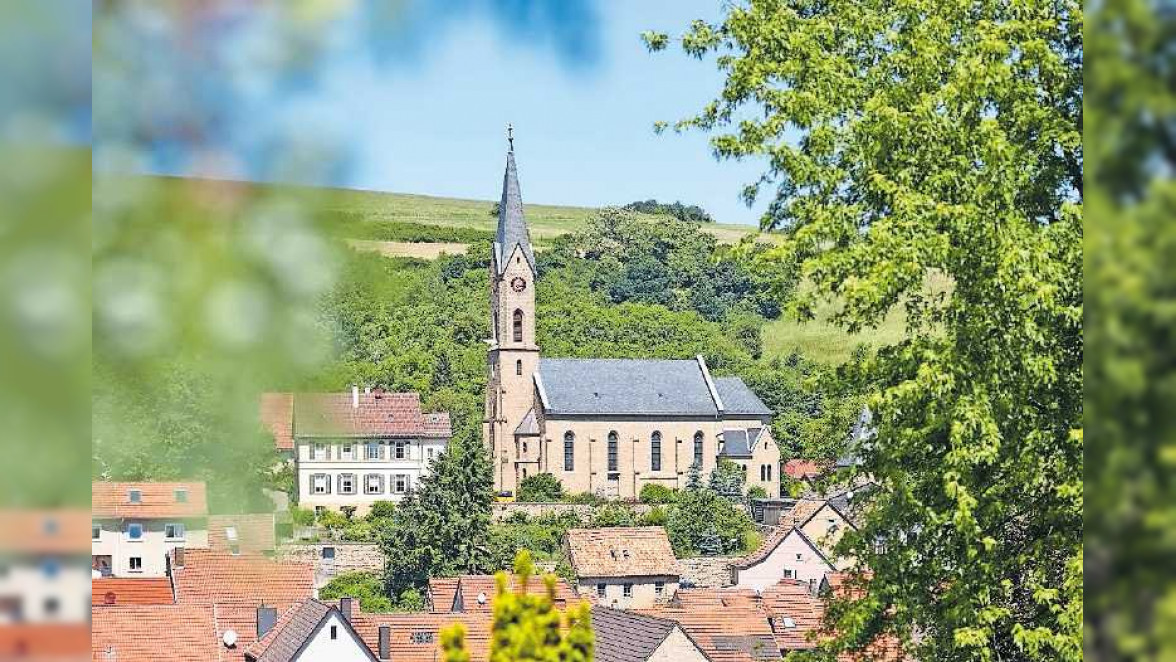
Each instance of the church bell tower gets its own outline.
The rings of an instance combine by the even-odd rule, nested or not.
[[[539,351],[535,336],[535,258],[524,216],[513,147],[513,131],[508,125],[508,152],[499,209],[497,232],[493,245],[490,266],[490,305],[492,329],[488,354],[488,375],[483,437],[492,458],[496,491],[517,492],[517,483],[526,473],[538,451],[538,440],[535,425],[533,376],[538,369]],[[534,444],[528,441],[534,435]]]

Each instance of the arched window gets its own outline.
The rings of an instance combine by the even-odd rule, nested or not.
[[[522,376],[521,375],[523,374],[523,370],[522,361],[517,359],[516,364],[516,375]]]
[[[661,471],[661,454],[662,436],[659,431],[654,431],[651,436],[651,446],[650,450],[651,454],[651,471]]]
[[[513,342],[523,342],[523,311],[515,309],[513,316]]]
[[[698,431],[694,434],[693,441],[693,465],[701,469],[703,463],[704,443],[704,436],[702,431]]]
[[[608,433],[607,452],[607,469],[610,473],[618,471],[618,440],[617,433],[615,431]]]
[[[773,478],[773,467],[770,463],[766,466],[767,472],[767,480],[772,482]]]
[[[564,471],[569,472],[574,471],[574,456],[575,436],[572,431],[566,431],[564,437]]]

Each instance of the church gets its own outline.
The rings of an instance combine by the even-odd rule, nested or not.
[[[522,479],[542,472],[554,475],[569,493],[594,493],[609,498],[635,499],[645,484],[657,484],[674,489],[684,488],[693,465],[699,465],[704,481],[722,457],[737,463],[746,473],[747,487],[761,485],[770,497],[779,497],[780,450],[770,430],[771,411],[739,377],[712,377],[703,356],[680,360],[592,359],[543,358],[535,334],[536,260],[524,215],[512,141],[508,152],[496,233],[490,264],[490,307],[492,319],[483,438],[493,457],[495,489],[501,494],[515,494]]]

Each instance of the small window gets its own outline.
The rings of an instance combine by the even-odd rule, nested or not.
[[[328,477],[323,474],[317,474],[312,477],[312,492],[315,494],[325,494],[328,492],[327,485]]]
[[[407,485],[408,483],[407,476],[403,475],[395,475],[395,493],[403,493],[407,491]]]
[[[575,436],[572,431],[566,431],[564,437],[564,471],[569,472],[574,471],[574,456]]]
[[[99,540],[101,536],[102,530],[102,526],[99,524],[92,524],[92,540]]]
[[[326,459],[326,445],[322,443],[316,443],[314,446],[314,459]]]
[[[349,459],[353,458],[354,448],[353,444],[348,443],[343,445],[342,449],[343,455]]]
[[[44,600],[43,607],[44,612],[47,617],[54,618],[58,616],[60,609],[60,603],[58,599],[54,597],[49,597]]]
[[[770,463],[769,465],[766,465],[767,473],[767,481],[772,481],[773,479],[773,467]]]
[[[136,523],[132,523],[127,526],[127,537],[131,540],[141,540],[143,536],[143,528],[142,524]]]
[[[702,431],[698,431],[694,434],[693,443],[693,462],[694,466],[701,468],[703,464],[703,456],[704,436]]]
[[[55,579],[60,573],[60,563],[54,559],[45,559],[41,564],[41,570],[43,575],[48,579]]]
[[[602,583],[598,583],[596,586],[596,592],[599,597],[606,597],[606,584]]]
[[[665,590],[665,581],[659,581],[655,583],[655,595],[660,598],[664,596]]]
[[[633,593],[633,583],[625,583],[623,586],[623,597],[627,598],[631,598]]]
[[[333,624],[330,628],[330,633],[329,635],[331,640],[336,640],[338,637],[338,627]]]
[[[383,477],[377,474],[367,474],[365,477],[365,494],[379,494],[383,493]]]
[[[795,579],[795,570],[788,568],[783,569],[783,577],[787,579]]]
[[[174,499],[176,503],[188,503],[188,490],[183,488],[174,490]]]
[[[523,368],[522,361],[517,359],[516,364],[516,375],[521,376],[523,373]]]
[[[656,472],[661,470],[662,458],[661,452],[662,440],[662,434],[658,431],[654,431],[651,436],[651,445],[650,449],[651,457],[651,470]]]
[[[133,489],[128,491],[128,500],[130,503],[137,504],[142,503],[142,491],[137,489]]]
[[[378,460],[380,457],[380,448],[378,442],[369,442],[365,444],[365,459],[370,460]]]
[[[143,568],[142,567],[142,557],[130,557],[128,560],[128,567],[131,572],[141,572]]]
[[[525,455],[528,453],[528,442],[524,441],[522,443],[522,454]]]
[[[356,490],[356,480],[354,474],[342,474],[339,478],[339,493],[345,495],[355,494]]]
[[[405,459],[407,454],[407,442],[397,441],[395,444],[395,459]]]
[[[434,643],[434,633],[430,631],[414,631],[412,634],[412,642],[415,644],[430,644]]]
[[[227,540],[231,542],[235,542],[239,539],[237,528],[234,526],[225,527],[225,535]]]
[[[327,560],[331,560],[335,559],[336,553],[336,549],[332,546],[324,546],[321,551],[321,555],[322,559]]]
[[[165,538],[170,539],[183,539],[185,536],[185,526],[181,523],[169,523],[165,525]]]
[[[430,462],[435,459],[435,453],[436,449],[430,446],[427,450],[427,457]]]
[[[801,561],[802,559],[802,555],[801,553],[797,553],[795,556],[797,561]]]

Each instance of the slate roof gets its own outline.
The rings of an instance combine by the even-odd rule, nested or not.
[[[540,434],[540,430],[537,422],[537,418],[533,407],[528,412],[513,433],[520,436],[534,436]]]
[[[542,382],[547,412],[555,414],[620,415],[677,415],[715,418],[719,415],[698,360],[591,359],[544,359],[540,360],[539,371]]]
[[[100,606],[107,607],[119,605],[166,605],[175,603],[170,579],[166,577],[152,578],[112,578],[92,578],[92,606]]]
[[[645,662],[653,655],[671,633],[680,626],[674,621],[636,612],[597,606],[593,608],[591,617],[595,638],[595,650],[594,661],[599,662]]]
[[[448,412],[423,414],[418,393],[388,393],[372,392],[359,394],[357,407],[353,406],[352,393],[313,393],[297,394],[294,398],[292,431],[295,437],[427,437],[450,438],[452,433]]]
[[[723,442],[720,456],[730,458],[750,458],[763,428],[754,427],[745,429],[741,428],[731,428],[723,430]]]
[[[100,518],[155,519],[168,518],[198,518],[208,516],[205,482],[94,482],[92,486],[92,516]],[[140,503],[131,503],[129,495],[132,490],[138,490],[141,495]],[[177,500],[177,491],[186,491],[186,501]]]
[[[723,403],[726,415],[772,416],[772,412],[739,377],[717,377],[713,381]]]
[[[90,513],[84,510],[14,510],[0,510],[0,552],[14,554],[27,554],[31,555],[46,554],[73,555],[88,554],[84,541],[92,521]]]
[[[854,466],[859,466],[861,462],[860,455],[863,445],[876,436],[877,431],[872,421],[873,419],[871,410],[867,406],[863,408],[858,418],[850,432],[845,451],[835,464],[835,468],[842,469]]]
[[[208,524],[209,548],[219,551],[232,551],[234,541],[240,553],[259,553],[272,551],[276,548],[275,517],[273,513],[214,515],[209,517]],[[236,541],[229,540],[230,528],[236,535]]]
[[[499,211],[497,233],[494,247],[499,275],[503,273],[516,246],[521,247],[523,255],[534,272],[535,268],[535,259],[527,226],[525,222],[521,195],[513,150],[508,152]]]
[[[314,599],[309,599],[292,607],[282,614],[273,628],[261,639],[250,646],[245,653],[246,659],[258,662],[291,662],[298,654],[306,643],[318,630],[324,621],[336,608]],[[353,633],[356,646],[367,654],[369,658],[375,659],[358,633]],[[345,619],[340,618],[346,631],[352,625]]]
[[[679,576],[681,572],[664,528],[659,526],[643,527],[614,527],[594,529],[569,529],[566,534],[570,562],[577,575],[582,578],[592,577]]]

